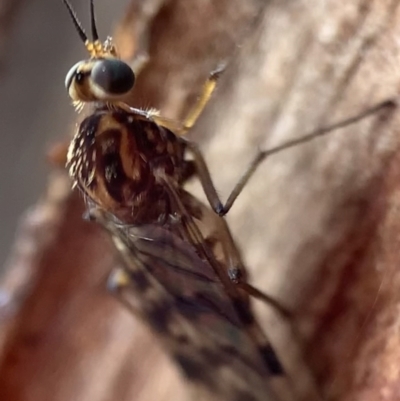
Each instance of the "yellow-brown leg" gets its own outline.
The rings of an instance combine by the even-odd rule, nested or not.
[[[189,112],[185,119],[183,121],[183,125],[186,133],[194,125],[209,101],[216,87],[218,79],[224,70],[226,65],[221,65],[215,70],[211,72],[207,80],[203,86],[202,92],[196,103]]]
[[[206,105],[210,99],[216,87],[217,81],[219,77],[223,71],[226,66],[222,65],[215,70],[211,72],[208,78],[204,84],[202,91],[197,101],[182,122],[180,122],[155,114],[151,116],[152,120],[158,124],[172,131],[177,135],[185,135],[193,126],[204,109]]]

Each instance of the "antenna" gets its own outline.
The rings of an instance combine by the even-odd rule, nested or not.
[[[76,15],[76,14],[68,0],[63,0],[63,2],[67,8],[71,18],[78,33],[81,39],[85,44],[88,40],[87,36],[81,24]],[[93,18],[92,21],[92,31],[95,31],[96,31],[95,26],[93,30]],[[91,11],[93,8],[93,0],[91,0]]]
[[[94,10],[94,0],[90,0],[90,11],[91,25],[92,37],[92,41],[94,42],[98,41],[99,38],[97,30],[95,17]]]

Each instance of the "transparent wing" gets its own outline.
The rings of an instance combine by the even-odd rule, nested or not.
[[[153,225],[130,227],[119,224],[99,209],[94,209],[90,214],[110,232],[125,266],[123,272],[116,273],[112,284],[119,297],[145,321],[157,335],[164,347],[179,366],[190,383],[199,390],[207,392],[219,400],[278,400],[269,387],[268,373],[255,345],[244,329],[242,323],[236,314],[231,301],[210,265],[199,255],[191,244],[180,237],[174,230],[179,230],[179,221],[168,227]]]

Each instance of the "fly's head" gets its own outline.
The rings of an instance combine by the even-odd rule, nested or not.
[[[101,102],[112,103],[119,100],[132,89],[135,81],[135,76],[133,71],[128,64],[119,59],[115,48],[109,36],[103,44],[99,39],[95,20],[93,0],[90,1],[91,32],[93,40],[89,40],[71,5],[67,0],[63,0],[68,10],[75,27],[90,56],[88,59],[76,63],[69,71],[65,80],[65,86],[76,108],[80,110],[86,102]]]

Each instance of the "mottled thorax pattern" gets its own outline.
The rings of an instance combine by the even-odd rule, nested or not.
[[[112,110],[105,106],[97,109],[81,123],[69,147],[67,166],[70,174],[76,184],[91,200],[127,223],[138,224],[155,222],[168,212],[168,197],[163,188],[157,181],[154,172],[161,169],[166,175],[172,178],[175,182],[179,182],[184,171],[185,163],[183,159],[184,148],[175,135],[165,128],[158,125],[140,115],[116,109]]]

